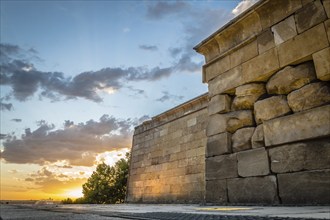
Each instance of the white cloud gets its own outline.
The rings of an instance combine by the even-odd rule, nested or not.
[[[250,7],[251,6],[257,2],[259,1],[257,0],[242,0],[232,11],[232,13],[236,16],[240,14]]]

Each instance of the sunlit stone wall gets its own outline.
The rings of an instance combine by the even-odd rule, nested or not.
[[[128,202],[167,203],[197,203],[203,201],[205,190],[205,155],[206,137],[205,130],[208,116],[207,109],[207,94],[205,94],[152,118],[152,120],[146,122],[136,128],[134,133],[127,199]]]
[[[329,85],[330,75],[330,0],[268,0],[257,3],[249,10],[225,26],[194,48],[205,56],[206,63],[203,67],[203,82],[208,83],[210,100],[208,104],[209,119],[206,131],[207,136],[206,163],[206,202],[216,203],[321,204],[330,204],[330,89]]]

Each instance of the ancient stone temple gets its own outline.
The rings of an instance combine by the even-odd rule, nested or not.
[[[199,44],[194,49],[205,56],[205,64],[203,68],[203,81],[208,84],[209,92],[159,115],[137,127],[134,133],[127,202],[157,202],[235,204],[330,204],[330,22],[330,0],[265,0],[259,2],[227,24]]]

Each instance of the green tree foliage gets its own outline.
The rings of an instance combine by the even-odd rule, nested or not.
[[[112,203],[120,203],[124,202],[125,198],[127,181],[128,176],[129,164],[129,154],[127,154],[125,159],[119,159],[114,166],[110,166],[104,163],[99,164],[96,169],[91,176],[83,186],[84,201],[87,203],[99,204]]]

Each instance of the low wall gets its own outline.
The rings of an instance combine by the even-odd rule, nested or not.
[[[330,204],[330,145],[329,141],[330,129],[330,89],[329,85],[330,75],[330,0],[270,0],[260,2],[202,42],[194,48],[205,56],[206,63],[203,67],[203,81],[208,83],[210,100],[208,104],[209,121],[206,129],[207,141],[205,173],[206,181],[205,202],[218,203],[315,204]]]
[[[128,186],[127,201],[132,202],[165,203],[169,202],[186,203],[198,203],[203,201],[205,190],[205,155],[206,137],[205,130],[208,116],[207,111],[207,94],[203,95],[159,115],[135,128],[133,140],[132,154]]]

